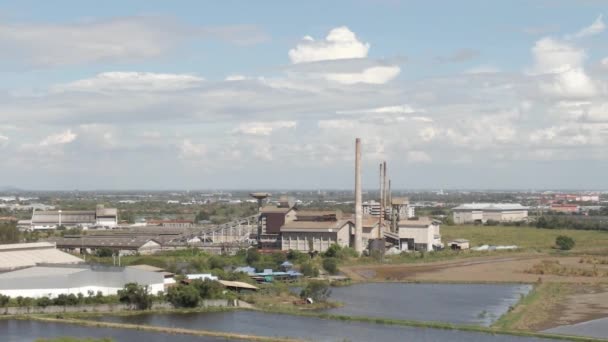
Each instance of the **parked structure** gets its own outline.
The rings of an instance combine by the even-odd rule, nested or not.
[[[118,210],[115,208],[106,208],[102,205],[98,205],[96,210],[84,211],[64,211],[60,210],[46,211],[34,211],[32,215],[30,230],[46,230],[55,229],[60,226],[69,227],[79,227],[83,228],[98,227],[104,227],[113,228],[118,225]]]
[[[504,203],[473,203],[469,204],[463,204],[453,208],[453,219],[455,224],[474,223],[484,223],[490,220],[501,222],[516,222],[528,220],[528,207],[525,207],[520,204]]]
[[[37,266],[0,274],[0,294],[15,297],[19,296],[37,298],[46,296],[52,298],[62,294],[76,294],[81,293],[86,296],[89,291],[95,293],[100,292],[104,295],[114,295],[128,283],[136,283],[140,285],[147,286],[149,291],[154,294],[164,291],[164,279],[162,273],[130,268],[95,265],[41,265]]]
[[[30,243],[8,244],[0,245],[0,272],[4,272],[34,266],[40,263],[53,264],[74,264],[83,263],[82,259],[56,249],[54,244],[46,242],[37,242],[35,243]]]
[[[440,222],[427,217],[424,217],[413,220],[402,220],[398,222],[398,230],[399,246],[401,250],[431,251],[435,249],[443,248],[440,231]]]

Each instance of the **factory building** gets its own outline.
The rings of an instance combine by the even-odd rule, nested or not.
[[[34,243],[29,243],[7,244],[0,245],[0,272],[4,272],[34,266],[40,263],[53,264],[74,264],[83,263],[83,260],[77,257],[58,250],[54,244],[46,242],[38,242]]]
[[[84,254],[93,254],[98,250],[104,248],[110,249],[114,252],[121,255],[127,255],[136,254],[147,255],[155,253],[162,249],[162,243],[156,238],[144,235],[143,236],[127,234],[117,234],[115,235],[95,235],[67,236],[50,240],[56,244],[57,248],[73,253]]]
[[[313,251],[320,252],[324,252],[333,244],[337,244],[343,247],[350,247],[351,239],[351,230],[354,225],[352,220],[344,219],[340,210],[334,211],[301,211],[297,213],[296,220],[286,223],[280,227],[281,239],[281,250],[295,250],[303,252],[308,252]]]
[[[444,247],[441,241],[440,226],[440,222],[427,217],[422,217],[414,220],[402,220],[397,223],[398,228],[399,248],[404,251],[407,250],[430,251]]]
[[[139,269],[97,265],[86,265],[40,265],[28,268],[0,274],[0,294],[12,297],[26,297],[37,298],[46,296],[52,298],[62,294],[76,294],[81,293],[85,295],[91,291],[95,293],[100,292],[104,295],[114,295],[128,283],[137,283],[148,287],[149,292],[154,294],[164,291],[164,278],[162,273],[143,270]]]
[[[30,230],[46,230],[55,229],[60,226],[69,227],[79,227],[83,228],[100,227],[115,228],[118,224],[118,210],[115,208],[106,208],[102,205],[98,205],[96,210],[82,211],[64,211],[60,210],[46,211],[34,211],[32,217],[30,225]]]
[[[473,203],[469,204],[462,204],[452,209],[454,223],[458,224],[471,223],[484,223],[490,220],[501,222],[516,222],[528,220],[528,207],[525,207],[520,204],[506,203]]]

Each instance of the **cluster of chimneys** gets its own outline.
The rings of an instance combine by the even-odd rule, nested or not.
[[[354,248],[358,253],[362,253],[364,248],[362,237],[362,222],[363,218],[362,197],[361,172],[361,139],[356,137],[355,146],[356,153],[355,158],[355,243]],[[383,222],[387,206],[391,206],[391,183],[387,176],[387,164],[386,161],[380,163],[380,211],[379,220],[378,239],[382,239]]]

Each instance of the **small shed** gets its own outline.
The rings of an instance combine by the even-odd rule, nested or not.
[[[244,282],[234,281],[219,280],[220,283],[225,287],[230,290],[233,290],[238,292],[245,291],[257,291],[259,288],[253,285]]]
[[[470,248],[470,244],[469,240],[465,239],[456,239],[448,242],[448,247],[453,250],[463,250],[468,249]]]

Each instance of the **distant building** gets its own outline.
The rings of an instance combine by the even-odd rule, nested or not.
[[[280,228],[281,238],[281,250],[295,250],[303,252],[315,251],[320,252],[324,252],[333,244],[337,244],[343,247],[350,247],[351,233],[352,228],[354,225],[352,220],[344,219],[341,211],[301,211],[297,213],[296,220],[286,223]]]
[[[452,209],[454,223],[458,224],[473,223],[484,223],[490,220],[501,222],[517,222],[527,220],[528,214],[528,207],[525,207],[520,204],[504,203],[472,203],[468,204],[462,204]]]
[[[32,216],[30,230],[44,230],[55,229],[60,226],[71,227],[79,227],[86,228],[98,226],[99,227],[107,227],[112,228],[118,226],[118,210],[115,208],[106,208],[102,205],[98,205],[96,210],[84,211],[64,211],[60,210],[48,211],[34,211]]]
[[[44,242],[37,242],[35,243],[29,243],[7,244],[0,245],[0,272],[2,272],[34,266],[40,263],[53,264],[62,264],[71,263],[75,264],[85,262],[77,257],[61,251],[56,248],[55,244]]]
[[[469,240],[463,239],[454,239],[456,240],[449,241],[447,244],[447,248],[449,248],[455,250],[463,250],[468,249],[470,248],[470,244]]]
[[[74,253],[85,254],[93,254],[98,250],[104,248],[109,249],[121,255],[126,255],[138,253],[144,255],[156,253],[162,249],[161,242],[156,238],[144,235],[140,236],[132,234],[125,235],[95,235],[67,236],[59,238],[48,239],[56,244],[57,248]]]
[[[385,208],[386,217],[390,217],[391,213],[391,209],[396,211],[400,218],[410,218],[415,217],[415,210],[414,206],[409,203],[409,199],[406,197],[397,197],[392,199],[392,205]],[[378,217],[381,210],[380,207],[380,203],[373,200],[371,201],[363,202],[363,214],[371,216]]]
[[[555,212],[570,213],[576,213],[580,211],[580,209],[579,205],[573,204],[552,204],[550,208],[550,210]]]
[[[403,250],[431,251],[435,249],[444,247],[441,241],[440,226],[440,222],[427,217],[424,217],[413,220],[402,220],[397,223],[400,249]]]
[[[128,267],[117,267],[97,265],[84,265],[42,265],[0,274],[0,293],[14,298],[19,296],[37,298],[46,296],[51,298],[63,294],[77,294],[81,293],[86,296],[89,291],[95,293],[100,292],[104,295],[114,295],[128,283],[135,283],[147,286],[150,293],[154,294],[164,291],[164,278],[162,273],[149,271]]]

